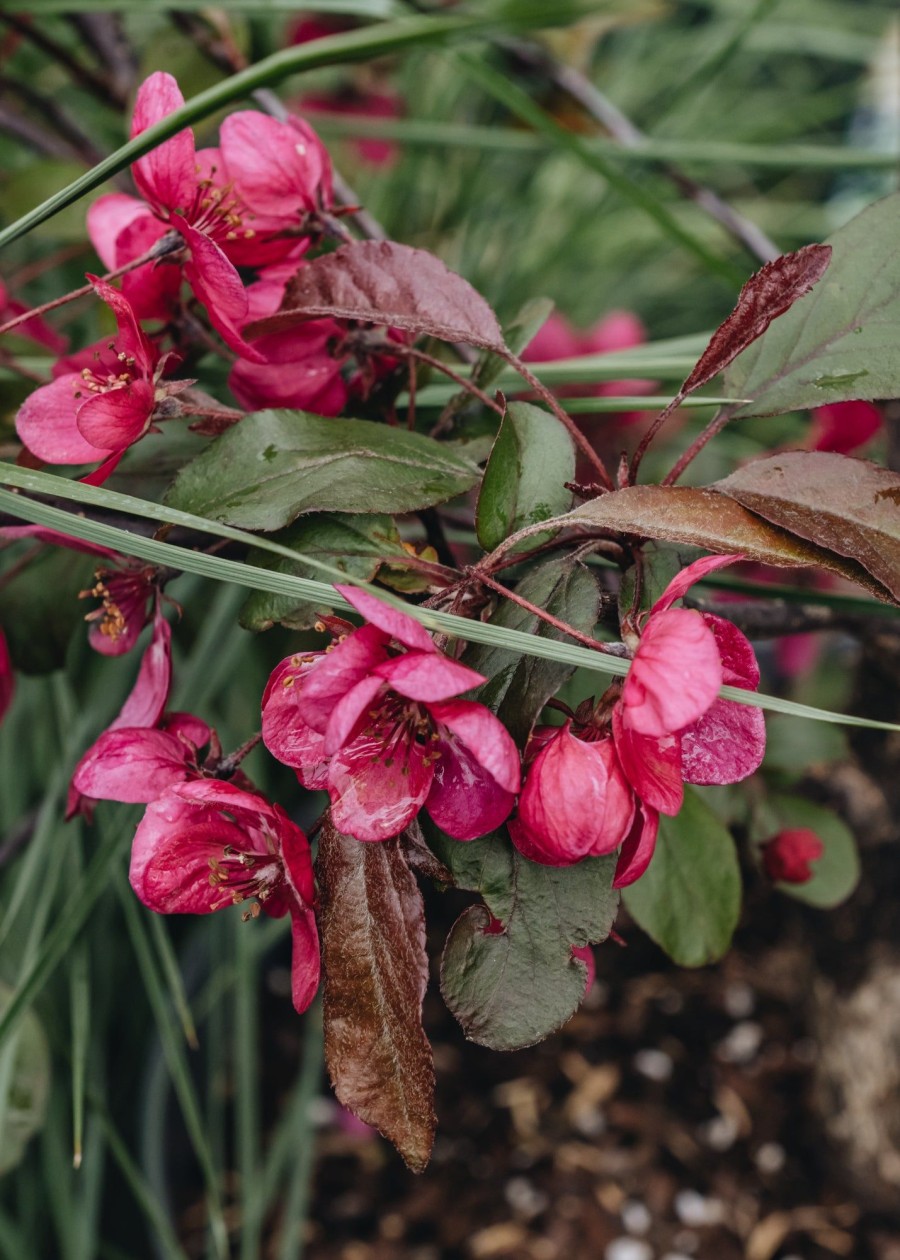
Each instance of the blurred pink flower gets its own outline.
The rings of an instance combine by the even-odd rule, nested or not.
[[[772,882],[804,883],[810,880],[813,874],[810,863],[821,858],[824,852],[823,842],[814,831],[804,828],[782,830],[761,846],[762,863],[766,874]]]

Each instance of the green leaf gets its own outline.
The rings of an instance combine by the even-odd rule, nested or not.
[[[570,434],[549,413],[529,403],[514,402],[509,405],[501,423],[484,475],[477,506],[476,529],[479,542],[485,551],[491,552],[515,531],[565,512],[571,505],[573,493],[565,487],[575,476],[575,450]],[[540,534],[522,545],[538,546],[545,539]]]
[[[382,562],[392,555],[406,556],[395,522],[387,515],[353,516],[336,513],[324,513],[311,516],[275,536],[277,541],[292,550],[321,559],[348,574],[365,581],[373,580]],[[276,621],[292,629],[306,629],[314,624],[321,612],[332,608],[327,602],[319,605],[259,589],[245,603],[240,614],[240,624],[247,629],[259,631],[269,629]],[[318,570],[299,559],[294,561],[253,549],[248,556],[250,562],[264,568],[305,578],[314,577]]]
[[[422,1002],[428,980],[423,902],[398,838],[377,844],[364,844],[337,831],[328,814],[321,830],[316,869],[322,900],[321,929],[323,946],[325,1057],[339,1101],[366,1122],[376,1127],[394,1144],[412,1171],[421,1172],[428,1165],[436,1122],[433,1106],[434,1076],[431,1049],[421,1022]]]
[[[489,679],[478,692],[478,698],[499,716],[522,749],[532,728],[545,703],[571,675],[573,668],[563,662],[524,656],[501,647],[479,646],[467,650],[464,661]],[[558,557],[533,569],[516,585],[518,594],[586,634],[592,634],[599,615],[600,593],[595,577],[582,564]],[[566,638],[562,633],[512,601],[502,599],[488,624],[544,639],[557,640]]]
[[[448,866],[458,887],[481,893],[486,904],[468,908],[457,921],[447,939],[441,962],[441,988],[445,1001],[470,1040],[497,1050],[516,1050],[544,1039],[568,1021],[584,997],[586,970],[583,962],[572,957],[572,947],[601,942],[608,936],[617,912],[618,898],[612,887],[615,857],[590,858],[570,867],[541,866],[524,859],[501,831],[465,844],[451,839],[426,822],[426,836],[440,860]]]
[[[527,301],[511,321],[504,327],[503,334],[506,345],[516,356],[521,354],[553,312],[555,305],[551,298],[539,297]],[[472,371],[472,381],[484,390],[509,368],[506,361],[498,355],[485,350]],[[460,398],[471,398],[466,393]]]
[[[428,507],[471,489],[481,475],[477,467],[426,436],[366,421],[325,418],[298,411],[268,410],[250,415],[215,441],[206,451],[179,472],[165,499],[168,505],[246,529],[271,531],[285,527],[302,513],[323,511],[403,513]]]
[[[28,1142],[43,1126],[50,1089],[51,1061],[47,1040],[40,1022],[32,1010],[28,1010],[23,1016],[12,1052],[14,1056],[8,1098],[0,1131],[0,1175],[7,1173],[22,1160]],[[0,1014],[7,1009],[14,991],[7,985],[0,982]]]
[[[6,635],[14,667],[28,673],[48,673],[62,666],[72,634],[88,610],[78,597],[80,591],[93,585],[93,571],[97,559],[62,548],[47,546],[42,548],[32,561],[2,589],[0,596],[0,627]],[[33,546],[33,541],[25,540],[25,546]]]
[[[753,400],[733,413],[739,417],[777,414],[846,400],[895,398],[900,396],[900,357],[897,352],[896,329],[900,321],[900,253],[897,249],[897,224],[900,213],[900,194],[894,194],[868,207],[831,237],[832,257],[827,273],[814,289],[769,327],[763,336],[734,360],[724,378],[724,393]]]
[[[733,838],[696,791],[686,788],[683,808],[675,818],[661,817],[657,847],[647,872],[634,884],[623,890],[623,902],[638,925],[679,965],[697,967],[719,959],[728,949],[739,918],[741,899],[741,876]]]
[[[887,468],[832,452],[802,451],[773,455],[747,464],[716,484],[718,489],[773,524],[852,560],[870,572],[900,603],[900,475]]]
[[[852,833],[842,820],[832,811],[798,796],[788,795],[773,795],[767,799],[766,817],[769,821],[774,815],[780,829],[808,829],[816,833],[823,842],[824,850],[822,857],[809,863],[813,876],[805,883],[779,882],[776,886],[780,891],[817,908],[827,909],[837,906],[853,893],[860,878],[860,865],[856,842]],[[769,832],[759,840],[772,838]]]

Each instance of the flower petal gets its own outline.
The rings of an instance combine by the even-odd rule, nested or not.
[[[290,909],[292,924],[292,963],[291,970],[293,1006],[300,1013],[304,1012],[312,1001],[319,987],[321,966],[319,937],[314,912],[310,909],[291,905]]]
[[[179,216],[174,219],[172,225],[184,237],[191,255],[184,265],[184,274],[195,295],[206,308],[210,321],[228,345],[240,355],[253,362],[264,362],[263,355],[241,337],[241,328],[247,321],[249,305],[245,289],[236,269],[216,243]]]
[[[331,755],[354,738],[373,701],[384,688],[384,682],[377,676],[367,676],[356,683],[335,705],[329,718],[324,743],[324,749],[327,755]]]
[[[712,704],[722,683],[722,667],[716,639],[699,612],[682,609],[672,609],[651,615],[646,624],[622,691],[626,724],[641,734],[657,737],[679,730],[697,720]]]
[[[515,743],[500,720],[483,705],[475,701],[454,700],[429,706],[429,711],[436,722],[445,727],[474,753],[480,763],[504,790],[514,794],[519,791],[521,780],[520,758]]]
[[[354,631],[326,652],[316,654],[315,668],[303,673],[303,685],[295,692],[299,715],[308,726],[322,734],[327,730],[333,708],[345,694],[374,671],[386,658],[386,635],[375,626],[366,625]]]
[[[616,751],[623,772],[641,800],[660,812],[673,816],[680,810],[683,800],[683,783],[681,771],[681,743],[679,734],[671,734],[658,738],[643,735],[624,725],[622,705],[616,705],[613,711],[612,725]]]
[[[766,731],[763,710],[720,698],[699,721],[681,732],[682,774],[686,782],[701,785],[728,784],[741,781],[756,771],[763,760],[766,744]]]
[[[321,789],[327,786],[328,758],[324,751],[324,734],[313,730],[300,716],[297,705],[297,694],[321,655],[316,653],[312,659],[296,656],[287,658],[278,665],[270,677],[262,699],[262,732],[264,745],[278,760],[302,773],[301,781],[306,787]]]
[[[16,416],[16,428],[19,438],[38,459],[50,464],[81,464],[92,463],[105,459],[110,453],[110,448],[101,448],[89,442],[80,432],[75,415],[82,400],[75,396],[82,391],[83,381],[78,374],[67,374],[39,387],[25,399]]]
[[[501,825],[509,815],[515,802],[515,794],[502,788],[484,765],[475,751],[446,730],[439,745],[440,756],[434,766],[434,776],[425,806],[435,823],[447,834],[456,839],[466,841],[488,834]]]
[[[622,888],[637,881],[649,865],[654,853],[658,834],[659,820],[659,812],[638,801],[638,807],[631,831],[623,844],[617,865],[613,883],[613,888]]]
[[[161,796],[168,787],[197,775],[198,771],[191,765],[192,757],[187,745],[174,735],[154,729],[136,728],[118,728],[105,731],[79,762],[71,782],[78,792],[97,800],[109,800],[127,803],[149,803]]]
[[[741,553],[731,555],[713,555],[702,557],[684,568],[674,577],[650,611],[650,616],[668,610],[676,600],[683,597],[691,586],[710,573],[744,559]]]
[[[112,309],[117,323],[118,335],[116,341],[116,350],[135,360],[140,376],[151,376],[157,364],[158,355],[140,326],[134,310],[125,295],[100,277],[87,273],[86,278],[92,286],[99,297]]]
[[[378,627],[391,637],[406,646],[417,651],[435,653],[437,650],[427,630],[411,617],[365,590],[354,586],[336,584],[335,589],[371,624]]]
[[[149,429],[155,404],[154,388],[148,381],[140,379],[122,387],[105,390],[88,398],[77,410],[76,423],[83,437],[96,447],[116,451],[124,450],[142,437]]]
[[[425,702],[448,700],[485,682],[484,676],[464,665],[435,651],[424,652],[412,651],[401,656],[393,658],[376,667],[375,672],[388,683],[391,689],[411,700]]]
[[[256,111],[238,111],[225,118],[220,129],[221,150],[228,174],[244,201],[257,213],[296,223],[300,215],[318,208],[319,190],[328,167],[327,153],[311,128],[299,119],[280,121]]]
[[[109,731],[127,727],[155,727],[159,721],[165,708],[171,683],[171,628],[158,610],[154,622],[151,641],[143,656],[134,687],[116,718],[110,725]]]
[[[399,834],[419,812],[429,792],[434,774],[433,764],[425,757],[426,750],[413,741],[395,745],[390,758],[385,759],[383,742],[369,737],[361,737],[333,757],[329,773],[329,790],[332,800],[332,815],[335,826],[342,832],[363,841],[380,841]]]
[[[139,219],[146,218],[154,223],[160,237],[166,229],[151,214],[145,201],[123,193],[110,193],[102,196],[92,203],[87,212],[86,225],[89,238],[102,263],[110,272],[121,265],[118,255],[117,239],[123,230]]]
[[[153,206],[168,211],[187,211],[192,204],[197,190],[195,147],[192,131],[187,127],[132,164],[132,172],[139,191]],[[184,99],[175,79],[166,72],[154,72],[142,83],[138,91],[132,116],[131,137],[136,137],[184,105]]]

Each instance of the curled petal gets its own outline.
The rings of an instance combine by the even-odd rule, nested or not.
[[[174,735],[159,730],[140,728],[117,728],[105,732],[80,761],[72,780],[75,790],[95,800],[110,800],[127,803],[148,803],[158,798],[173,784],[186,781],[198,774],[191,751],[185,743]]]
[[[388,683],[392,690],[414,701],[426,702],[447,700],[479,685],[486,680],[483,675],[435,651],[423,652],[413,651],[401,656],[393,658],[376,667],[375,672]]]
[[[399,834],[415,817],[427,798],[434,774],[433,763],[426,758],[425,749],[411,740],[396,744],[386,757],[383,742],[376,738],[362,736],[334,756],[329,771],[329,790],[332,801],[332,817],[339,830],[362,841],[381,841]]]
[[[722,667],[715,637],[698,612],[681,609],[672,609],[652,615],[648,620],[622,691],[627,725],[640,734],[657,737],[679,730],[697,720],[712,704],[722,683]]]
[[[184,129],[133,163],[132,170],[139,192],[157,209],[186,212],[192,204],[197,190],[196,158],[193,134],[190,129]],[[136,137],[184,105],[184,98],[174,78],[165,72],[157,72],[150,75],[139,87],[132,118],[131,137]]]
[[[89,273],[85,275],[99,297],[111,308],[116,319],[118,333],[116,349],[134,360],[140,374],[147,376],[151,375],[156,365],[158,356],[149,340],[141,328],[132,305],[123,294],[103,279]]]
[[[682,569],[670,582],[663,593],[650,610],[650,616],[668,610],[676,600],[683,597],[691,586],[710,573],[744,559],[742,553],[732,555],[712,555],[701,558]]]
[[[310,788],[322,789],[327,786],[328,758],[324,751],[324,734],[313,730],[298,714],[297,695],[321,655],[316,654],[312,659],[295,656],[284,659],[271,675],[264,693],[262,703],[262,732],[264,745],[279,761],[297,770],[303,784]]]
[[[648,867],[654,853],[658,834],[659,816],[657,811],[639,801],[631,831],[622,846],[613,882],[613,888],[622,888],[637,881]]]
[[[714,635],[722,664],[723,683],[755,691],[759,684],[760,674],[758,663],[752,646],[744,634],[731,622],[725,618],[704,613],[703,620]]]
[[[290,909],[292,924],[292,963],[291,970],[293,1006],[300,1013],[304,1012],[312,1001],[319,987],[321,966],[319,937],[314,913],[311,909],[292,905]]]
[[[83,436],[77,424],[77,409],[81,401],[76,395],[84,384],[81,375],[67,374],[37,388],[24,402],[16,415],[16,428],[19,438],[38,459],[50,464],[85,464],[104,460],[110,453],[110,449],[96,446]]]
[[[699,721],[681,732],[682,774],[686,782],[701,785],[728,784],[742,781],[758,769],[765,755],[766,735],[764,715],[761,709],[721,699],[715,702]]]
[[[434,720],[441,726],[446,728],[474,754],[480,763],[504,791],[514,794],[519,791],[521,776],[519,755],[513,739],[498,718],[483,705],[475,701],[452,700],[445,703],[430,705],[429,710]]]
[[[327,170],[328,158],[323,146],[309,126],[299,120],[280,121],[256,111],[239,111],[227,117],[220,128],[221,150],[228,174],[246,203],[257,213],[295,223],[301,214],[316,210],[318,203],[318,194]]]
[[[134,687],[115,720],[108,729],[113,730],[128,727],[156,727],[163,713],[171,684],[171,628],[158,610],[155,617],[151,641],[143,656]]]
[[[613,709],[613,732],[617,756],[624,774],[640,799],[653,808],[672,817],[678,813],[683,802],[683,782],[681,768],[681,740],[679,734],[671,734],[660,737],[644,736],[625,725],[621,704]]]
[[[386,659],[386,636],[378,627],[369,625],[354,631],[327,652],[317,654],[315,668],[303,674],[301,687],[296,690],[297,713],[314,730],[324,733],[328,727],[334,706],[357,684],[370,676],[378,665]]]
[[[383,600],[358,587],[336,584],[335,589],[371,624],[378,627],[393,639],[416,651],[433,653],[437,650],[428,632],[419,622]]]
[[[236,269],[216,243],[178,215],[171,224],[183,236],[191,254],[184,266],[184,275],[199,301],[205,306],[211,322],[229,346],[244,358],[254,362],[264,362],[263,355],[241,337],[241,328],[247,321],[249,305],[246,292]]]
[[[475,839],[496,829],[509,815],[515,802],[515,794],[503,788],[486,768],[475,751],[447,731],[441,731],[440,756],[434,767],[434,776],[425,806],[435,822],[444,832],[458,840]]]
[[[130,384],[106,390],[90,397],[79,407],[76,416],[77,426],[83,437],[97,447],[115,451],[124,450],[142,437],[149,429],[155,405],[154,387],[146,380],[135,380]]]

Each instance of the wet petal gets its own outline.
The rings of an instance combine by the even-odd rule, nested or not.
[[[429,633],[421,624],[397,608],[365,590],[354,586],[336,584],[335,589],[371,624],[378,627],[395,640],[416,651],[434,653],[438,652]]]
[[[197,774],[189,748],[174,735],[158,730],[139,728],[118,728],[104,733],[80,761],[71,782],[78,792],[97,800],[110,800],[127,803],[148,803],[158,798],[169,787],[176,783],[185,781]]]
[[[658,834],[659,818],[658,812],[645,804],[639,802],[632,828],[622,847],[613,882],[613,888],[622,888],[637,881],[649,865],[654,853]]]
[[[439,704],[429,705],[429,711],[436,722],[445,727],[474,753],[480,763],[504,790],[514,794],[518,792],[521,780],[520,761],[518,751],[512,738],[500,720],[483,705],[473,701],[455,700]]]
[[[317,654],[315,669],[303,673],[303,686],[296,691],[296,701],[299,714],[306,724],[323,734],[326,730],[335,705],[358,683],[370,676],[378,665],[386,659],[386,638],[384,632],[374,626],[364,626],[352,632],[326,652]]]
[[[673,816],[680,810],[683,800],[683,787],[680,738],[679,734],[670,734],[659,738],[644,736],[624,725],[622,707],[619,703],[613,710],[613,732],[618,759],[625,776],[641,800],[663,813]]]
[[[39,387],[24,401],[16,416],[16,428],[19,438],[38,459],[53,464],[78,464],[93,463],[104,459],[110,454],[110,449],[97,447],[83,436],[78,427],[76,416],[83,399],[75,396],[82,392],[83,380],[77,373],[59,377],[48,384]]]
[[[339,830],[362,841],[380,841],[399,834],[419,812],[428,794],[434,774],[433,764],[425,757],[425,749],[412,741],[404,741],[395,745],[389,758],[385,758],[383,743],[376,738],[362,736],[333,757],[329,773],[329,789],[332,800],[332,817]]]
[[[502,788],[482,763],[475,751],[447,731],[441,731],[442,738],[438,746],[441,755],[434,766],[434,776],[425,806],[436,824],[449,835],[458,840],[471,840],[492,832],[507,819],[515,802],[515,794]]]
[[[324,788],[327,783],[328,758],[324,751],[324,734],[313,730],[298,714],[297,695],[322,655],[317,653],[310,658],[297,655],[283,660],[272,673],[262,698],[262,732],[264,745],[282,763],[302,772],[304,785],[311,788]]]
[[[697,720],[712,704],[722,683],[722,667],[716,640],[700,613],[682,608],[653,614],[647,621],[622,691],[626,724],[641,734],[657,737],[679,730]]]

